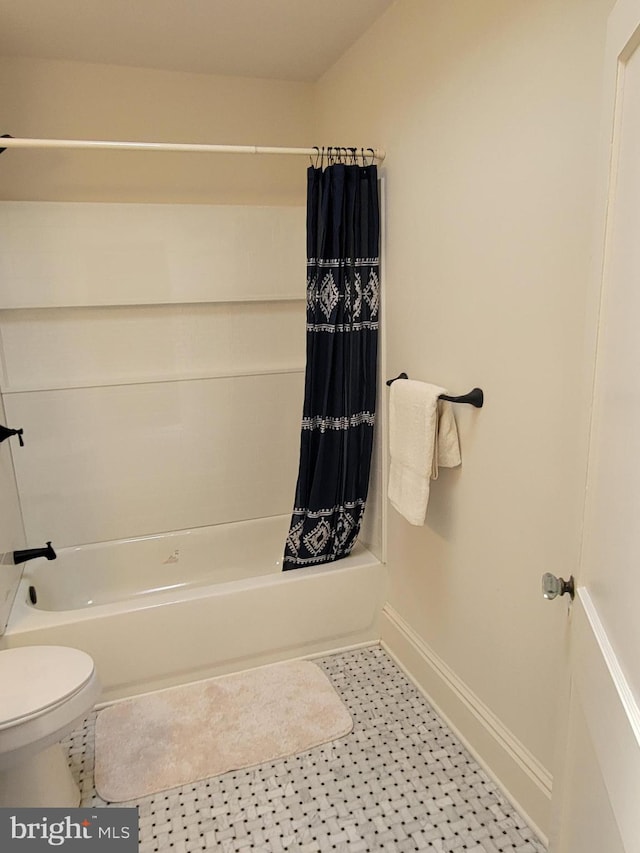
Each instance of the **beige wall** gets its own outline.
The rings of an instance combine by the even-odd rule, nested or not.
[[[386,148],[387,212],[386,297],[389,375],[405,370],[412,378],[434,381],[459,394],[481,385],[487,397],[484,410],[456,407],[463,454],[462,469],[442,472],[432,491],[425,527],[412,527],[391,509],[389,526],[390,606],[544,768],[552,769],[554,717],[566,607],[542,601],[539,576],[546,570],[567,576],[577,568],[584,466],[585,407],[583,349],[586,283],[590,274],[591,221],[599,124],[600,78],[606,19],[612,0],[538,0],[534,3],[489,0],[399,0],[325,76],[317,87],[321,138]]]
[[[75,138],[301,146],[313,144],[310,136],[312,107],[312,84],[247,79],[78,63],[21,59],[0,59],[0,102],[2,106],[2,133],[27,137]],[[3,153],[0,163],[0,198],[6,200],[55,200],[278,204],[303,203],[307,185],[298,158],[130,152],[27,151],[15,150]]]

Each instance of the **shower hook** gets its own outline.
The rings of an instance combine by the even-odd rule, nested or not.
[[[318,146],[314,146],[315,155],[309,155],[310,165],[315,168],[318,168],[318,166],[320,155],[320,150]],[[315,162],[314,160],[315,157]]]

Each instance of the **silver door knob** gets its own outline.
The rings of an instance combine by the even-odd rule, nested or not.
[[[551,600],[555,598],[559,595],[569,594],[572,600],[575,594],[574,579],[572,575],[567,581],[550,573],[545,573],[542,577],[542,585],[543,595],[545,599]]]

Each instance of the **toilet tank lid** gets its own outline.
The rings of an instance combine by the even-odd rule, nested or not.
[[[88,654],[77,649],[61,646],[27,646],[0,651],[0,729],[15,723],[21,719],[33,716],[59,704],[77,692],[87,683],[94,673],[94,662]]]

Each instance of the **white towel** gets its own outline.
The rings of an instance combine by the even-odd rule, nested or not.
[[[438,466],[450,468],[455,467],[461,464],[461,458],[459,441],[453,406],[450,402],[439,400],[438,405],[438,426],[436,434],[437,450],[434,454],[435,466],[435,471],[431,479],[437,479],[438,473]]]
[[[447,391],[441,387],[412,380],[397,380],[391,385],[389,407],[390,466],[388,494],[391,503],[411,524],[419,526],[424,524],[429,496],[431,479],[437,479],[439,467],[454,467],[461,464],[458,436],[451,403],[438,400],[439,395]]]

